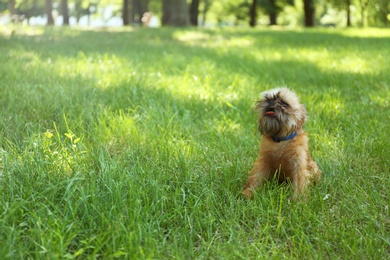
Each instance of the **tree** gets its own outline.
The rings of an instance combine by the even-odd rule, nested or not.
[[[69,19],[68,4],[67,0],[61,0],[61,11],[63,18],[63,25],[69,25]]]
[[[294,0],[257,0],[259,1],[259,5],[263,10],[269,17],[269,25],[277,25],[277,19],[279,14],[283,9],[286,5],[294,5]]]
[[[361,26],[364,27],[365,27],[366,23],[366,11],[369,1],[370,0],[359,0],[361,13]]]
[[[252,0],[252,3],[251,3],[249,12],[250,16],[250,20],[249,24],[251,27],[255,27],[257,22],[257,0]]]
[[[72,16],[76,17],[76,21],[78,24],[80,19],[83,15],[87,15],[89,13],[88,8],[88,6],[83,5],[83,4],[82,0],[78,0],[74,1],[74,9],[70,11]]]
[[[54,23],[54,19],[52,13],[53,9],[52,4],[52,0],[46,0],[45,4],[45,8],[47,17],[47,25],[53,25]]]
[[[20,1],[15,1],[15,4],[13,12],[15,12],[14,14],[27,20],[28,25],[31,17],[37,16],[41,16],[45,14],[45,2],[43,1],[34,0],[30,1],[26,0],[24,1],[18,2]]]
[[[351,0],[328,0],[328,2],[330,2],[332,6],[339,10],[345,10],[346,12],[346,26],[349,27],[352,25],[351,22],[351,10],[350,8],[351,4]]]
[[[129,0],[123,0],[122,14],[123,24],[124,25],[128,25],[130,24],[130,20],[129,5]]]
[[[226,8],[227,14],[234,15],[236,20],[235,23],[237,24],[241,21],[246,21],[248,18],[248,9],[250,12],[250,5],[246,0],[244,1],[239,2],[233,1],[229,1],[226,6]]]
[[[282,9],[280,5],[280,4],[277,3],[277,0],[260,0],[260,3],[259,3],[262,8],[269,17],[269,25],[277,25],[277,17],[279,13]]]
[[[198,26],[199,7],[199,4],[200,0],[193,0],[191,1],[190,10],[190,21],[191,25],[196,26]]]
[[[351,0],[345,0],[345,8],[347,12],[347,27],[351,27],[352,23],[351,25]]]
[[[351,4],[351,0],[346,0],[345,3],[346,6],[345,6],[347,14],[347,27],[350,27],[351,25],[351,12],[350,8]]]
[[[201,14],[202,12],[201,24],[204,26],[206,22],[206,17],[209,10],[211,6],[211,4],[210,0],[203,0],[203,8]]]
[[[189,23],[189,14],[186,0],[162,0],[162,25],[167,26],[187,26]]]
[[[314,0],[303,0],[304,7],[303,5],[304,11],[304,23],[305,27],[314,27],[315,9]]]
[[[11,16],[13,16],[17,14],[17,11],[15,7],[16,3],[16,1],[14,0],[9,0],[8,4],[8,8],[10,12]]]
[[[130,18],[130,22],[133,23],[143,24],[142,23],[142,19],[145,13],[148,12],[148,8],[150,0],[131,0]]]
[[[370,0],[370,11],[371,15],[370,19],[373,24],[378,25],[387,26],[388,24],[388,18],[390,14],[390,4],[389,0]]]

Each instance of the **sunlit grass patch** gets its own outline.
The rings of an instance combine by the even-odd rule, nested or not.
[[[76,57],[68,58],[62,58],[56,59],[52,65],[54,70],[56,70],[58,75],[65,78],[77,78],[77,77],[89,79],[93,82],[95,86],[103,89],[118,85],[132,77],[137,69],[135,64],[130,63],[123,59],[121,59],[115,55],[107,55],[93,54],[92,56],[83,52],[79,52]],[[117,73],[123,70],[125,66],[128,73]],[[48,62],[52,63],[50,59]]]
[[[4,157],[7,164],[5,167],[8,172],[12,172],[14,174],[24,174],[28,172],[34,176],[41,174],[47,175],[51,172],[53,174],[52,178],[68,176],[72,176],[76,173],[85,169],[84,167],[88,165],[87,152],[81,138],[76,136],[73,132],[69,130],[65,133],[59,133],[54,125],[54,129],[47,129],[44,133],[34,134],[31,136],[29,142],[23,147],[17,147],[16,145],[10,144],[4,152]]]
[[[199,46],[207,48],[216,48],[223,49],[231,47],[242,47],[249,46],[253,45],[254,41],[250,36],[246,37],[235,38],[231,37],[225,37],[217,32],[210,32],[206,33],[201,31],[188,31],[184,32],[178,32],[173,36],[182,42],[191,46]]]
[[[349,36],[347,37],[367,38],[386,38],[390,37],[390,33],[389,30],[381,28],[377,28],[363,29],[364,30],[360,29],[352,28],[354,29],[342,30],[340,31],[342,35]]]

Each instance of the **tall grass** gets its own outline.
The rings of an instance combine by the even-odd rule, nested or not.
[[[390,257],[389,180],[389,150],[390,48],[390,31],[382,29],[350,30],[333,30],[165,29],[131,29],[90,31],[78,29],[2,27],[0,37],[0,186],[2,195],[0,202],[0,255],[5,258],[108,258],[153,259],[176,258],[180,259],[207,258],[230,259],[265,258],[386,259]],[[258,138],[255,113],[252,108],[261,91],[286,84],[298,93],[310,114],[305,128],[310,134],[310,151],[323,172],[323,181],[312,190],[310,199],[305,202],[290,202],[291,189],[287,186],[277,187],[272,182],[257,193],[252,202],[238,196],[257,154]]]

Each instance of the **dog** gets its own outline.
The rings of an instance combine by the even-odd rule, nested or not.
[[[321,171],[315,161],[311,157],[308,146],[308,138],[307,133],[303,131],[303,126],[307,118],[307,113],[304,105],[300,103],[299,99],[295,93],[286,87],[282,87],[261,93],[262,98],[256,102],[255,108],[258,113],[258,127],[261,134],[262,135],[258,157],[253,167],[249,173],[248,179],[242,193],[246,197],[253,198],[254,190],[261,187],[265,181],[275,178],[281,183],[287,181],[291,182],[294,192],[294,198],[304,194],[310,184],[315,184],[319,182],[321,178]]]

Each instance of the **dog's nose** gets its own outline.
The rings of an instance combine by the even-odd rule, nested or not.
[[[275,103],[275,101],[273,100],[268,100],[268,106],[270,107],[274,107]]]

